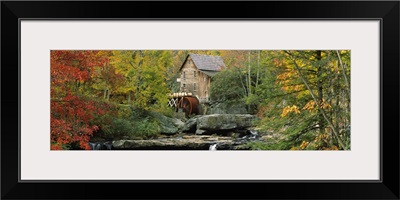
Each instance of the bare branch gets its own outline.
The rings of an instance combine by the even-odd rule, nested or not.
[[[345,81],[348,86],[349,90],[349,97],[351,96],[350,93],[351,95],[350,90],[350,84],[345,73],[345,69],[340,55],[337,49],[336,51],[339,61],[340,65],[342,69],[342,73],[344,77]]]

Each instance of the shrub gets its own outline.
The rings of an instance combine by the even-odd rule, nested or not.
[[[132,111],[133,113],[131,106],[132,105],[118,105],[118,118],[130,118],[128,117],[132,116]]]
[[[125,119],[119,118],[115,118],[114,117],[113,122],[110,132],[113,136],[115,138],[120,138],[124,136],[128,135],[132,132],[133,126],[131,122]]]
[[[100,130],[94,136],[92,140],[107,140],[130,139],[141,139],[152,138],[158,135],[160,131],[160,127],[156,119],[151,115],[149,111],[138,109],[133,109],[129,106],[118,106],[118,115],[106,115],[100,116],[96,119],[96,123],[99,124]]]
[[[160,129],[158,124],[155,120],[148,117],[137,121],[135,121],[133,123],[133,130],[130,134],[131,137],[138,137],[147,138],[151,138],[158,135],[159,133],[159,129]]]
[[[245,96],[245,92],[242,85],[241,86],[240,77],[240,73],[238,70],[234,69],[227,69],[220,72],[214,76],[211,84],[210,93],[210,98],[214,101],[222,102],[223,101],[236,101],[241,99]]]

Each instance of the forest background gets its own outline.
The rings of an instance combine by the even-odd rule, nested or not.
[[[55,150],[75,148],[90,149],[88,143],[94,136],[105,136],[115,139],[123,137],[147,139],[157,137],[159,133],[158,122],[148,114],[154,112],[173,117],[176,113],[167,105],[169,93],[179,92],[180,85],[176,80],[180,76],[179,70],[187,55],[191,53],[221,56],[227,68],[212,78],[210,96],[212,103],[223,102],[244,106],[247,113],[257,115],[260,119],[256,125],[259,130],[272,136],[270,143],[254,142],[248,144],[252,149],[273,150],[347,150],[351,149],[350,136],[350,87],[350,51],[344,50],[228,50],[124,50],[107,51],[51,50],[51,132],[50,137],[51,149]]]

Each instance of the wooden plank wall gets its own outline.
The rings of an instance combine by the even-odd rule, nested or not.
[[[196,95],[201,99],[208,99],[209,95],[210,85],[211,78],[209,76],[202,72],[197,69],[193,62],[189,57],[184,64],[184,65],[181,70],[181,85],[180,92],[190,92],[194,94],[192,95]],[[196,85],[196,91],[195,88],[195,83]],[[185,78],[184,76],[185,73]]]

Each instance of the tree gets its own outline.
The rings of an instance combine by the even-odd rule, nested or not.
[[[168,97],[169,91],[166,85],[165,68],[170,64],[169,58],[166,58],[170,55],[161,53],[161,51],[144,51],[143,63],[139,70],[140,78],[138,87],[138,91],[135,96],[136,100],[136,106],[143,109],[148,110],[154,105],[158,108],[166,106],[168,101]]]
[[[238,79],[239,76],[241,76],[240,71],[234,68],[230,68],[232,69],[227,69],[220,72],[213,77],[212,82],[210,89],[210,97],[213,101],[220,102],[229,102],[236,101],[234,102],[242,101],[244,104],[243,98],[244,98],[246,94],[245,89],[242,85],[240,81]]]
[[[61,149],[74,142],[78,142],[81,148],[88,149],[89,147],[88,142],[90,138],[99,128],[96,124],[90,123],[96,115],[102,115],[107,110],[107,106],[103,105],[86,97],[86,91],[90,88],[88,85],[91,81],[91,76],[96,66],[104,65],[107,61],[107,57],[103,55],[103,52],[97,51],[51,51],[51,134],[51,149]]]
[[[274,117],[266,117],[264,124],[273,125],[275,129],[283,131],[286,136],[286,148],[292,146],[293,149],[346,149],[350,148],[350,140],[346,127],[350,120],[348,105],[350,104],[348,96],[349,87],[348,82],[344,77],[349,77],[349,70],[345,71],[343,67],[339,67],[340,58],[349,56],[349,51],[341,51],[342,55],[337,56],[337,51],[270,51],[275,57],[273,61],[274,67],[269,70],[276,75],[276,85],[279,86],[281,91],[275,89],[276,96],[281,99],[281,103],[274,107],[273,110],[281,110],[280,118]],[[265,111],[261,114],[266,116],[265,107],[271,108],[266,100],[259,109]],[[347,60],[345,60],[346,66],[349,66]]]

